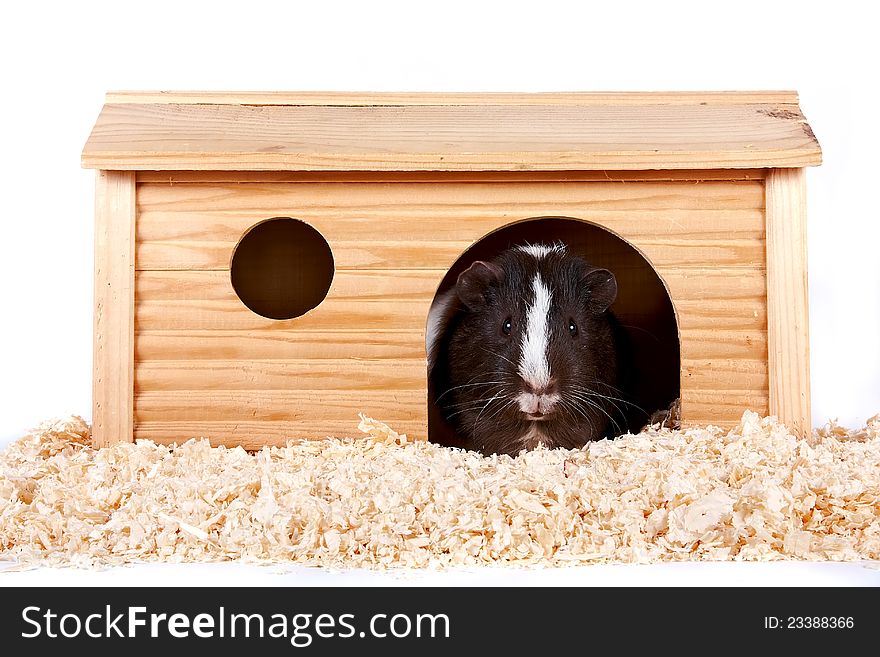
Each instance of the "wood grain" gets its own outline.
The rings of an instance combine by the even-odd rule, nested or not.
[[[136,170],[389,171],[522,171],[758,168],[814,166],[822,161],[819,146],[797,105],[768,103],[703,104],[696,96],[683,103],[430,105],[266,105],[159,103],[106,103],[82,152],[82,165],[91,168]]]
[[[682,364],[681,381],[685,419],[733,426],[747,407],[766,413],[768,396],[765,222],[762,178],[706,181],[459,181],[370,183],[284,182],[138,184],[137,360],[136,435],[170,441],[189,431],[209,432],[214,441],[264,440],[277,445],[290,437],[315,437],[354,426],[351,416],[369,402],[381,419],[424,433],[426,428],[424,334],[427,310],[446,271],[471,244],[500,227],[534,216],[574,216],[601,225],[632,242],[650,259],[672,295],[678,317]],[[228,267],[233,247],[245,230],[270,216],[295,216],[317,227],[333,249],[336,271],[327,299],[303,317],[285,321],[267,320],[247,310],[231,288]]]
[[[386,422],[415,422],[423,415],[426,402],[426,394],[423,386],[418,389],[400,389],[390,393],[386,391],[362,390],[191,390],[182,395],[177,391],[145,391],[136,393],[136,423],[179,421],[215,421],[278,422],[313,421],[315,417],[313,409],[318,404],[325,410],[323,414],[331,418],[356,420],[358,409]]]
[[[411,359],[424,357],[424,346],[418,336],[413,337],[411,330],[389,329],[374,331],[353,328],[349,329],[323,329],[318,331],[288,330],[265,331],[255,330],[248,331],[207,329],[199,330],[142,330],[137,332],[135,340],[136,360],[180,360],[219,359],[223,360],[302,359],[306,358],[327,359]],[[682,359],[698,360],[713,359],[752,359],[767,360],[767,330],[761,329],[715,329],[680,329]]]
[[[415,332],[414,336],[420,336],[424,332],[429,304],[429,300],[408,300],[400,301],[391,299],[374,301],[342,300],[327,298],[318,307],[299,317],[287,320],[275,320],[262,317],[250,311],[238,300],[165,300],[155,301],[139,300],[136,305],[136,330],[202,330],[209,329],[253,331],[260,330],[268,332],[292,330],[303,331],[318,331],[329,326],[359,326],[364,332],[404,329]]]
[[[705,181],[764,180],[767,169],[714,169],[693,170],[683,169],[679,170],[644,170],[622,171],[618,170],[568,171],[465,171],[461,172],[429,171],[402,172],[360,171],[157,171],[144,170],[137,172],[137,183],[187,184],[230,183],[236,184],[294,182],[375,183],[388,184],[422,182],[471,182],[607,182],[611,181],[621,183],[644,181],[687,181],[695,185]]]
[[[767,333],[765,328],[737,329],[686,329],[679,327],[681,354],[682,359],[700,360],[716,358],[725,359],[734,359],[741,358],[767,361]]]
[[[538,181],[498,182],[457,182],[430,183],[402,182],[394,185],[346,184],[318,182],[310,183],[209,183],[197,185],[178,185],[166,183],[145,183],[138,186],[138,213],[168,210],[176,212],[262,214],[283,209],[317,213],[321,210],[338,214],[369,217],[402,207],[419,217],[469,210],[488,212],[509,212],[512,208],[531,214],[539,210],[553,209],[551,216],[562,216],[569,207],[597,210],[637,211],[643,209],[697,210],[702,209],[763,209],[765,201],[762,180],[720,181],[681,180],[677,181],[632,181],[622,184],[612,181],[594,183]]]
[[[243,233],[257,223],[273,216],[293,216],[314,226],[331,244],[337,269],[448,269],[469,245],[498,228],[535,217],[568,216],[603,226],[634,244],[654,263],[764,266],[764,191],[762,182],[679,182],[673,183],[645,182],[619,183],[420,183],[381,185],[308,183],[185,185],[141,184],[138,188],[138,267],[142,269],[227,269],[235,246]]]
[[[408,270],[389,269],[385,270],[340,270],[335,273],[328,296],[341,301],[377,301],[390,302],[416,300],[430,303],[446,270],[440,269],[428,269]],[[238,301],[228,270],[144,270],[137,273],[136,291],[139,302],[164,300],[189,301],[211,300]],[[324,329],[330,330],[349,327],[328,325]]]
[[[285,446],[289,440],[319,440],[331,436],[361,438],[365,435],[356,428],[359,421],[356,414],[350,419],[302,419],[272,422],[258,421],[159,421],[139,422],[135,429],[135,439],[149,439],[161,444],[182,443],[191,438],[207,437],[213,445],[240,446],[246,449],[258,450],[265,446]],[[425,421],[391,421],[393,428],[413,439],[425,440]]]
[[[812,426],[810,400],[806,209],[805,171],[801,169],[780,169],[770,172],[767,181],[767,267],[768,289],[768,341],[770,376],[770,411],[794,431],[804,436],[810,436]]]
[[[682,424],[685,428],[698,426],[713,425],[728,429],[735,427],[740,421],[745,410],[752,410],[763,416],[767,414],[769,400],[768,391],[755,391],[748,389],[713,390],[709,391],[693,389],[688,391],[682,398]]]
[[[131,442],[133,437],[134,329],[135,177],[131,172],[99,171],[96,178],[95,229],[94,323],[92,438],[94,446],[104,446],[118,442]]]
[[[683,385],[689,390],[714,391],[748,390],[754,393],[768,391],[768,366],[766,360],[739,358],[714,358],[710,359],[681,359],[681,373]]]
[[[415,331],[416,336],[423,336],[428,310],[444,270],[406,272],[407,276],[400,276],[400,297],[393,292],[399,272],[389,272],[355,271],[338,271],[327,297],[318,307],[303,316],[288,320],[272,320],[254,314],[236,296],[225,271],[140,271],[137,277],[136,323],[138,331],[183,330],[307,331],[356,326],[365,331],[399,329]],[[763,269],[712,269],[708,267],[693,267],[688,269],[658,268],[671,293],[681,330],[764,330],[767,325],[765,297],[766,281]]]
[[[391,394],[395,391],[416,389],[426,384],[426,367],[424,358],[416,359],[341,359],[273,360],[245,361],[240,360],[142,361],[138,363],[135,380],[136,391],[171,390],[183,391],[200,390],[286,390],[291,388],[301,390],[359,390],[386,391]],[[325,413],[323,408],[315,413]]]
[[[473,241],[376,241],[338,240],[328,234],[336,230],[323,231],[319,230],[331,246],[337,271],[374,269],[385,271],[396,268],[402,271],[421,269],[431,271],[450,266],[472,245]],[[765,257],[765,244],[762,238],[739,238],[734,234],[718,240],[681,237],[646,237],[642,239],[635,235],[627,234],[627,241],[638,245],[643,254],[652,262],[664,262],[676,268],[715,261],[721,267],[744,265],[759,265]],[[185,270],[228,271],[237,242],[203,241],[181,241],[143,241],[138,243],[137,254],[138,270]]]

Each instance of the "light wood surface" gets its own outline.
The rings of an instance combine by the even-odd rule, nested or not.
[[[351,269],[372,269],[386,271],[396,268],[417,269],[424,268],[432,270],[455,261],[472,243],[465,241],[400,241],[379,241],[337,240],[332,236],[344,226],[337,225],[327,230],[321,230],[322,221],[308,221],[333,243],[333,254],[341,263],[336,271]],[[685,236],[653,237],[638,240],[634,232],[621,233],[629,236],[651,260],[669,262],[670,266],[687,266],[695,259],[702,262],[715,260],[720,267],[733,266],[748,262],[757,263],[764,259],[764,241],[758,238],[741,238],[735,235],[719,239],[689,239]],[[156,242],[144,240],[137,245],[138,269],[167,270],[183,266],[193,270],[224,270],[228,268],[236,242],[206,241],[168,241]],[[602,218],[592,214],[591,221],[600,225],[613,225],[618,231],[626,228],[619,224],[603,224]],[[638,233],[644,233],[646,226],[642,223]],[[627,218],[637,223],[637,219],[631,216]],[[327,223],[334,224],[333,219],[328,219]]]
[[[368,390],[392,392],[397,390],[416,389],[424,385],[426,378],[424,358],[407,360],[399,359],[310,359],[299,360],[269,360],[247,361],[241,360],[143,361],[138,364],[136,375],[136,387],[138,391],[174,390],[179,391],[202,390],[283,390],[291,386],[301,390],[317,391],[330,390]],[[316,413],[326,413],[326,409],[316,409]]]
[[[388,212],[403,204],[408,214],[417,213],[416,217],[436,218],[447,210],[462,216],[465,205],[477,213],[509,211],[520,206],[528,214],[555,209],[549,216],[560,216],[568,206],[576,206],[583,211],[606,210],[635,211],[665,209],[701,209],[705,210],[764,209],[763,186],[760,181],[702,181],[682,180],[667,184],[663,181],[595,181],[589,184],[550,181],[474,182],[432,180],[427,182],[408,182],[391,185],[352,184],[341,187],[335,183],[266,184],[248,183],[183,185],[169,184],[143,184],[138,187],[138,213],[164,211],[206,213],[237,213],[323,209],[326,213],[339,215],[341,210],[354,217],[387,216]]]
[[[425,359],[312,359],[298,360],[188,360],[140,361],[136,375],[136,388],[139,392],[180,391],[201,391],[283,391],[290,387],[322,397],[325,391],[371,391],[391,396],[402,390],[416,390],[426,384]],[[682,380],[687,389],[707,391],[744,390],[765,393],[768,389],[767,362],[756,359],[720,359],[682,360]],[[314,413],[332,417],[333,410],[321,407]],[[216,405],[222,405],[226,400],[218,393]],[[240,413],[241,407],[230,411]]]
[[[305,359],[411,359],[424,357],[424,346],[412,339],[410,329],[389,329],[366,331],[359,329],[327,329],[311,331],[294,328],[269,331],[262,330],[182,329],[138,330],[135,341],[137,361],[218,359],[222,360]],[[680,328],[681,358],[693,360],[758,358],[767,361],[767,331],[755,321],[755,326],[747,329],[697,329]]]
[[[766,328],[756,326],[748,329],[724,329],[720,328],[704,329],[686,329],[679,327],[679,334],[681,346],[681,359],[686,360],[734,359],[758,359],[767,362],[767,337]]]
[[[148,182],[138,184],[137,369],[135,435],[169,442],[201,432],[216,442],[282,444],[288,438],[355,433],[357,411],[364,411],[424,438],[426,408],[424,334],[427,311],[442,277],[465,249],[486,234],[518,220],[549,215],[586,218],[630,240],[651,260],[674,298],[681,338],[683,413],[686,422],[733,426],[747,407],[766,414],[768,394],[764,186],[762,178],[703,181],[640,180],[589,182],[434,180],[388,184],[253,181],[249,183],[201,182],[197,176],[185,184]],[[303,317],[280,321],[264,319],[247,310],[231,289],[228,267],[234,245],[248,227],[271,216],[295,216],[315,226],[329,240],[337,268],[327,299]]]
[[[727,429],[735,427],[740,420],[745,410],[752,410],[761,415],[766,415],[769,401],[767,390],[738,389],[716,390],[699,390],[695,389],[687,391],[687,414],[682,416],[682,427],[690,427],[712,425]]]
[[[362,331],[396,329],[406,329],[423,334],[428,311],[436,289],[445,270],[408,271],[401,277],[401,295],[393,293],[398,271],[338,271],[327,297],[319,306],[300,317],[287,320],[270,320],[252,312],[237,298],[225,271],[139,271],[137,278],[136,320],[138,331],[173,330],[261,330],[267,333],[290,330],[315,331],[354,327]],[[705,263],[693,263],[687,268],[667,268],[659,264],[658,269],[672,295],[679,317],[679,329],[732,329],[763,330],[767,324],[765,300],[766,280],[763,269],[734,268],[714,269]]]
[[[770,376],[770,411],[793,430],[805,436],[810,436],[812,426],[810,404],[809,351],[805,170],[801,169],[778,169],[770,172],[766,182],[768,310],[768,341]]]
[[[668,184],[656,182],[600,183],[415,183],[386,186],[347,185],[342,194],[335,184],[312,183],[177,185],[139,184],[138,267],[144,269],[227,269],[234,248],[243,233],[254,224],[273,216],[292,216],[307,222],[332,242],[337,269],[447,269],[471,242],[505,224],[540,216],[572,216],[601,225],[633,242],[650,260],[685,266],[692,262],[711,263],[718,266],[764,264],[764,191],[762,181],[714,182],[680,182]]]
[[[460,98],[424,104],[409,96],[407,103],[381,104],[370,98],[332,104],[216,104],[186,95],[178,99],[163,95],[162,102],[111,102],[105,105],[81,154],[84,167],[133,170],[360,171],[527,171],[754,168],[807,166],[821,163],[821,150],[797,104],[786,95],[731,97],[735,102],[719,101],[720,96],[691,94],[676,97],[668,94],[655,97],[618,95],[579,99],[571,95],[553,104],[524,95],[491,105],[481,96],[469,104]]]
[[[188,184],[222,183],[341,182],[381,183],[385,184],[422,182],[467,183],[510,182],[530,183],[535,182],[604,182],[613,181],[623,183],[646,181],[686,181],[692,184],[699,184],[706,181],[764,180],[768,169],[717,169],[695,170],[681,169],[677,170],[638,170],[630,171],[610,170],[576,171],[467,171],[463,172],[431,171],[390,172],[374,171],[154,171],[137,171],[137,183]]]
[[[132,441],[133,419],[134,357],[134,292],[135,178],[132,172],[99,171],[96,178],[93,380],[92,440],[97,447],[117,442]]]
[[[519,105],[523,104],[556,105],[683,104],[703,103],[720,105],[764,103],[787,105],[798,105],[798,94],[794,91],[770,91],[599,92],[476,93],[462,92],[314,92],[254,91],[116,91],[106,94],[105,102],[109,104],[124,103],[171,103],[266,105],[316,105],[353,106],[470,105]]]
[[[420,388],[395,390],[393,396],[382,390],[323,390],[319,392],[308,390],[191,390],[183,397],[176,391],[151,391],[138,393],[136,423],[180,421],[233,422],[245,418],[249,421],[283,422],[314,421],[310,408],[318,406],[328,409],[327,415],[339,422],[349,421],[349,431],[357,424],[357,412],[362,411],[376,418],[394,416],[397,422],[418,420],[423,414],[426,400],[423,384]]]
[[[136,425],[134,439],[148,439],[163,444],[182,443],[191,438],[206,437],[213,445],[240,446],[246,449],[258,450],[265,446],[277,445],[283,446],[290,440],[304,439],[309,440],[320,439],[331,436],[363,438],[364,434],[357,429],[359,420],[356,414],[352,419],[315,419],[307,417],[281,421],[244,420],[228,421],[150,421],[140,422]],[[424,434],[424,421],[395,420],[392,427],[400,433],[404,433],[413,439],[419,439],[419,433]],[[315,399],[314,404],[320,404],[320,399]]]

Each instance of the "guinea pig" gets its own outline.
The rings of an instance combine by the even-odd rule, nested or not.
[[[581,258],[568,254],[563,244],[532,244],[511,248],[489,261],[476,261],[458,276],[455,286],[437,298],[431,309],[427,330],[428,366],[437,405],[466,447],[487,454],[517,454],[543,444],[549,448],[574,448],[622,431],[625,401],[621,387],[618,326],[609,308],[617,296],[617,280],[609,270],[592,266]]]

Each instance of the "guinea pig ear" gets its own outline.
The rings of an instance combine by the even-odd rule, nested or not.
[[[483,306],[486,302],[486,293],[489,287],[499,282],[503,276],[503,271],[500,266],[486,261],[475,261],[470,267],[459,275],[456,284],[456,291],[461,301],[471,310],[475,310]]]
[[[591,312],[598,315],[606,311],[615,300],[617,296],[617,286],[616,279],[612,273],[606,269],[597,268],[591,270],[586,273],[582,280],[582,285],[585,292],[588,306]]]

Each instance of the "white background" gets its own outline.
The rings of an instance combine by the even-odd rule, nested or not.
[[[79,169],[79,154],[108,90],[128,89],[501,91],[797,89],[801,105],[824,150],[824,165],[808,171],[811,356],[814,425],[836,416],[844,425],[859,426],[880,410],[880,215],[877,203],[877,65],[880,60],[874,21],[865,2],[604,2],[442,2],[244,2],[117,2],[15,2],[4,7],[0,37],[2,92],[0,287],[2,294],[0,332],[0,443],[10,441],[44,418],[70,414],[90,415],[92,322],[92,215],[94,172]]]

